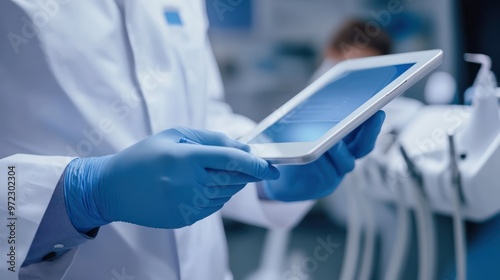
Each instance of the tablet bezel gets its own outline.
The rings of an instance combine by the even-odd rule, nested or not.
[[[348,71],[403,64],[414,63],[411,67],[337,124],[316,141],[310,142],[266,143],[250,144],[251,152],[257,156],[265,159],[274,164],[304,164],[314,161],[348,134],[396,97],[401,94],[434,69],[443,61],[442,49],[423,51],[346,60],[336,65],[287,102],[257,125],[251,132],[244,136],[240,140],[247,143],[257,136],[267,128],[272,125],[299,104],[317,91],[321,89],[337,77]]]

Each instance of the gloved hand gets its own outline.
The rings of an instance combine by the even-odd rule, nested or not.
[[[155,228],[179,228],[193,223],[208,216],[222,208],[225,203],[248,183],[266,179],[271,180],[279,178],[279,171],[264,160],[255,157],[249,153],[249,147],[220,133],[182,128],[167,130],[146,139],[114,155],[104,157],[75,159],[67,166],[64,177],[64,187],[68,214],[74,226],[81,232],[85,232],[113,221],[122,221]],[[187,139],[187,143],[179,143]]]
[[[355,165],[355,160],[366,155],[373,149],[377,137],[380,132],[385,116],[383,111],[378,112],[314,162],[304,165],[279,166],[281,177],[278,181],[272,181],[262,182],[258,187],[259,197],[263,199],[286,201],[286,202],[316,199],[327,195],[334,191],[341,181],[345,174],[353,170]]]

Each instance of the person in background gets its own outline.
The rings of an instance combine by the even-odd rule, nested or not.
[[[333,35],[328,44],[324,53],[324,60],[320,66],[313,75],[311,80],[314,80],[323,74],[336,64],[344,60],[358,58],[381,55],[385,55],[390,53],[392,49],[392,41],[388,33],[382,29],[373,29],[373,26],[366,21],[357,19],[354,19],[347,22],[337,31]]]

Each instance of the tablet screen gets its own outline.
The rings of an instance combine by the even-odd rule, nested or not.
[[[416,63],[410,63],[349,71],[344,73],[310,96],[300,104],[254,138],[248,142],[252,144],[267,143],[310,142],[316,141],[334,126],[349,115],[385,87],[414,65]]]

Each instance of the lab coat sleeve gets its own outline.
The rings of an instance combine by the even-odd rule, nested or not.
[[[47,209],[59,180],[71,158],[63,157],[57,157],[26,155],[15,155],[0,160],[0,208],[0,218],[2,225],[0,229],[0,279],[8,280],[13,279],[48,279],[46,275],[50,275],[50,279],[58,279],[62,277],[72,260],[73,252],[66,254],[62,257],[50,262],[44,262],[39,266],[28,266],[21,269],[21,266],[26,259],[33,240]],[[50,274],[43,274],[44,271]]]
[[[99,228],[95,228],[86,234],[83,234],[76,230],[69,218],[66,208],[66,204],[64,194],[64,176],[61,176],[43,218],[32,243],[26,259],[22,266],[26,266],[47,261],[51,261],[62,256],[66,253],[89,240],[92,240],[97,234]]]
[[[299,222],[312,206],[314,202],[310,201],[288,203],[259,200],[257,192],[257,184],[249,184],[229,201],[222,209],[223,216],[229,218],[258,226],[270,228],[285,228],[294,226]],[[243,116],[234,113],[230,107],[224,100],[223,88],[219,70],[218,68],[209,42],[207,41],[206,51],[207,65],[208,114],[207,121],[207,128],[211,130],[223,132],[236,139],[240,137],[249,131],[255,126],[254,122]]]

